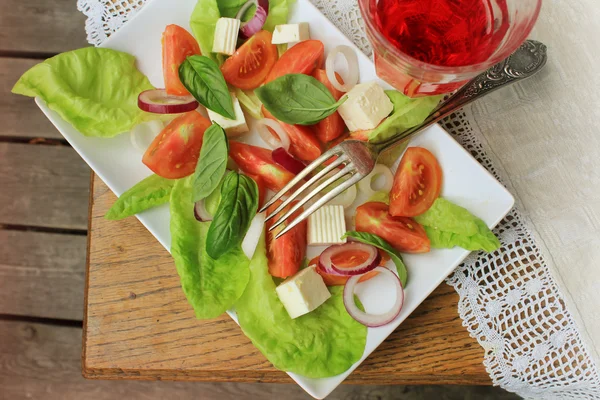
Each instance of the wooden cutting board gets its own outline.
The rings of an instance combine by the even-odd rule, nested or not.
[[[88,253],[82,360],[84,376],[88,378],[111,379],[160,379],[245,382],[290,382],[291,378],[273,367],[243,334],[238,325],[226,315],[210,321],[197,321],[181,289],[175,266],[169,254],[135,217],[119,221],[107,221],[103,217],[116,198],[101,180],[92,174],[89,216]],[[484,351],[462,326],[457,311],[458,296],[450,286],[443,284],[345,381],[349,383],[384,384],[492,384],[482,363]]]

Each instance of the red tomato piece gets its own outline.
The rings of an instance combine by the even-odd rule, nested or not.
[[[371,130],[357,130],[359,131],[354,131],[349,133],[349,139],[351,139],[363,141],[367,142]]]
[[[356,211],[355,223],[357,231],[372,233],[384,239],[400,252],[413,253],[424,253],[430,251],[430,242],[423,227],[415,221],[407,217],[394,217],[389,214],[387,204],[380,202],[368,202],[358,207]]]
[[[232,140],[229,142],[230,148],[229,154],[242,171],[249,175],[255,175],[261,177],[264,181],[265,186],[269,189],[277,192],[283,188],[286,184],[294,178],[294,174],[274,162],[271,155],[271,151],[267,149],[238,142]]]
[[[197,163],[205,130],[211,125],[211,122],[196,111],[192,111],[183,114],[171,121],[153,141],[145,153],[142,159],[143,163],[155,173],[160,176],[169,179],[176,179],[185,177],[193,173]]]
[[[319,122],[315,126],[316,135],[322,143],[326,143],[339,137],[344,133],[346,126],[340,114],[337,111]],[[322,69],[316,69],[313,73],[313,77],[314,77],[326,86],[337,102],[342,97],[344,93],[334,88],[328,79],[326,71]],[[342,80],[336,72],[336,75],[341,83]]]
[[[287,222],[283,223],[271,232],[268,232],[268,229],[275,223],[276,219],[272,219],[266,222],[266,227],[268,233],[266,241],[269,273],[274,277],[285,278],[294,275],[299,269],[305,257],[307,242],[307,220],[301,222],[277,240],[275,236],[287,226]],[[268,214],[272,213],[281,204],[280,200],[268,208]],[[294,219],[304,210],[301,208],[290,216],[290,220]],[[296,202],[292,202],[291,204],[284,208],[281,215],[289,210]]]
[[[319,256],[317,256],[310,261],[309,265],[317,265],[316,271],[320,274],[327,286],[345,285],[350,276],[344,276],[328,274],[318,266]],[[345,253],[335,256],[333,259],[337,266],[342,266],[347,265],[348,267],[356,265],[360,262],[363,262],[366,258],[366,253],[359,254],[358,257],[353,258]],[[380,266],[384,266],[390,258],[386,252],[378,249],[381,256]],[[378,274],[378,272],[372,271],[365,274],[359,280],[359,282],[363,282],[372,278]]]
[[[433,154],[425,148],[417,147],[409,147],[406,151],[395,174],[392,189],[390,193],[390,204],[389,211],[392,216],[403,216],[410,217],[422,214],[429,209],[434,202],[440,195],[443,177],[441,168],[437,160]]]
[[[262,30],[255,34],[247,41],[231,56],[227,59],[221,67],[221,70],[227,83],[244,90],[252,90],[261,85],[275,64],[278,56],[277,47],[271,43],[272,35],[269,31]]]
[[[310,127],[301,125],[292,125],[279,121],[263,106],[262,111],[266,118],[277,120],[288,135],[290,140],[290,146],[289,153],[303,161],[312,161],[319,157],[322,153],[321,144]]]
[[[163,72],[165,86],[166,92],[170,95],[184,96],[190,94],[181,82],[179,78],[179,68],[188,56],[201,54],[200,48],[195,38],[185,29],[175,24],[171,24],[166,27],[162,37],[162,50]]]
[[[305,74],[309,75],[313,72],[315,68],[319,68],[323,65],[324,51],[324,44],[318,40],[307,40],[299,43],[288,49],[276,63],[267,77],[265,82],[267,83],[277,78],[287,74]]]
[[[258,188],[259,196],[258,208],[260,209],[263,205],[266,194],[266,190],[267,190],[264,179],[261,176],[252,174],[245,174],[247,175],[253,179],[256,183]]]

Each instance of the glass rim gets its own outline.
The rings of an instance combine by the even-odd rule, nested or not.
[[[397,58],[409,65],[430,73],[453,74],[459,77],[464,74],[467,78],[485,70],[511,54],[522,44],[530,33],[538,18],[541,8],[542,0],[536,0],[536,8],[530,20],[526,25],[517,41],[519,45],[514,47],[508,54],[498,54],[485,61],[475,64],[460,66],[442,66],[428,63],[417,59],[401,51],[388,40],[377,28],[374,23],[374,19],[367,17],[371,16],[370,5],[371,0],[358,0],[359,9],[367,30],[375,39],[383,44],[388,52]],[[372,52],[376,52],[374,44]]]

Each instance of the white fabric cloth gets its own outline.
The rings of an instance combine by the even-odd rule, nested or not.
[[[502,149],[491,149],[480,133],[474,130],[470,121],[474,121],[469,109],[458,112],[444,120],[443,125],[464,147],[517,196],[517,207],[500,224],[495,231],[502,243],[502,249],[491,254],[472,254],[446,281],[458,291],[460,298],[458,311],[466,328],[485,350],[484,364],[494,383],[525,398],[540,399],[600,399],[600,380],[598,370],[590,353],[596,354],[594,347],[587,347],[583,340],[593,343],[593,332],[587,332],[585,321],[578,312],[578,304],[565,297],[554,280],[546,259],[529,228],[529,220],[520,210],[523,206],[521,193],[516,193],[502,162],[495,154],[511,154],[511,147],[505,143]],[[89,43],[98,45],[121,26],[144,4],[147,0],[78,0],[78,7],[87,17],[86,28]],[[368,55],[371,51],[363,30],[356,1],[347,0],[310,0]],[[584,218],[577,214],[574,219],[565,218],[557,220],[553,232],[541,232],[545,235],[557,235],[564,240],[578,236],[577,217]],[[579,301],[600,300],[592,293]],[[593,214],[588,207],[579,214]],[[521,161],[513,157],[510,166]],[[585,328],[579,331],[576,319]],[[531,198],[535,198],[541,193],[533,193]],[[546,198],[552,198],[551,194],[545,193]],[[594,320],[599,321],[597,311]]]

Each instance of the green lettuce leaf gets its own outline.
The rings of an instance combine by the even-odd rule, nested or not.
[[[386,94],[392,102],[394,107],[392,113],[378,126],[369,133],[369,142],[379,142],[389,138],[394,135],[423,122],[440,101],[441,96],[431,96],[412,99],[394,90],[386,90]]]
[[[322,378],[337,375],[345,371],[362,357],[366,342],[367,328],[357,322],[346,312],[342,298],[343,287],[335,287],[329,288],[333,296],[314,311],[292,320],[277,296],[274,282],[268,271],[264,234],[250,264],[250,280],[244,293],[235,307],[241,328],[259,350],[279,369],[313,378]]]
[[[136,123],[149,117],[137,107],[137,99],[140,92],[153,88],[149,81],[135,66],[135,58],[129,54],[105,48],[88,47],[60,54],[36,65],[24,73],[12,89],[13,93],[34,97],[38,96],[46,102],[49,108],[55,111],[65,120],[86,136],[111,137],[130,130]]]
[[[200,46],[202,55],[209,57],[220,65],[221,64],[217,58],[216,54],[212,52],[214,38],[214,34],[217,21],[221,16],[217,0],[198,0],[190,19],[190,25],[193,33]]]
[[[465,209],[443,198],[438,198],[429,210],[422,214],[413,218],[423,226],[431,242],[431,248],[452,248],[456,246],[472,251],[483,250],[489,252],[496,250],[500,247],[500,242],[483,221]]]
[[[267,19],[263,28],[264,29],[273,32],[276,25],[285,24],[287,23],[290,9],[293,4],[296,0],[269,0],[269,7]]]
[[[249,114],[254,118],[259,120],[264,118],[262,111],[262,103],[254,93],[253,91],[245,91],[238,88],[234,88],[234,92],[236,96],[239,101],[242,108]]]
[[[171,192],[176,180],[168,179],[153,174],[138,183],[122,194],[107,213],[104,218],[111,220],[119,220],[133,215],[168,202],[170,197]]]
[[[210,222],[199,222],[195,219],[191,200],[192,188],[192,176],[176,181],[171,194],[170,205],[170,228],[172,240],[171,251],[181,282],[182,288],[198,319],[209,319],[217,317],[233,306],[243,293],[250,276],[249,261],[242,251],[240,246],[230,250],[216,260],[207,255],[205,245]]]

